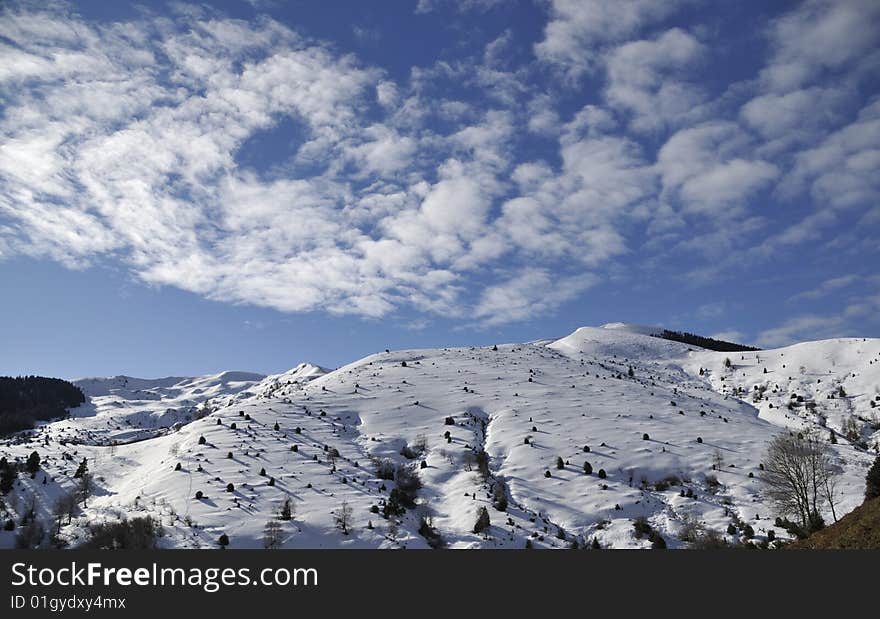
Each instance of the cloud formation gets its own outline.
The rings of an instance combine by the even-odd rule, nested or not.
[[[240,21],[194,5],[178,5],[173,18],[144,11],[130,21],[90,22],[62,3],[42,11],[29,4],[7,6],[0,20],[0,259],[26,254],[80,269],[100,260],[118,261],[144,282],[177,287],[217,301],[265,306],[288,312],[320,311],[379,318],[407,307],[430,317],[441,316],[493,326],[549,313],[624,270],[682,268],[681,255],[699,257],[689,264],[691,279],[705,281],[769,259],[784,248],[815,242],[846,217],[877,223],[880,102],[864,95],[865,84],[880,71],[876,2],[809,0],[774,18],[766,29],[767,55],[750,77],[713,91],[699,80],[724,53],[708,29],[672,23],[689,2],[551,0],[539,41],[533,45],[509,28],[489,36],[471,53],[411,68],[408,79],[393,79],[387,71],[265,16]],[[761,335],[767,343],[820,324],[810,317]],[[503,0],[472,0],[456,7],[477,15],[498,8]],[[422,0],[416,8],[428,20],[445,2]]]

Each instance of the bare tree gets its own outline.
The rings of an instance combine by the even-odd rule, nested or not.
[[[84,471],[80,477],[76,490],[77,499],[83,503],[83,507],[87,507],[87,501],[94,491],[94,482],[91,475],[88,471]]]
[[[53,515],[56,521],[56,535],[61,533],[62,521],[66,515],[69,525],[72,518],[72,516],[76,508],[76,500],[70,495],[66,493],[59,496],[56,500],[53,507]]]
[[[267,522],[264,528],[263,543],[263,547],[266,549],[276,549],[280,548],[283,542],[283,532],[282,525],[276,520],[272,519]]]
[[[831,497],[832,509],[835,498],[836,482],[834,478],[840,471],[833,465],[829,448],[819,437],[812,433],[780,435],[771,441],[766,455],[764,481],[767,487],[767,494],[783,513],[796,516],[803,527],[812,528],[818,524],[821,518],[820,511],[826,501]]]
[[[353,511],[350,505],[345,501],[343,501],[339,509],[336,513],[335,518],[336,526],[341,530],[343,534],[348,535],[353,515]]]
[[[840,471],[837,467],[826,475],[825,475],[822,481],[822,486],[821,490],[823,497],[828,503],[835,523],[839,520],[836,513],[835,505],[839,497],[838,494],[838,479]]]
[[[390,518],[388,521],[387,530],[387,538],[393,542],[396,542],[399,535],[399,526],[394,518]]]

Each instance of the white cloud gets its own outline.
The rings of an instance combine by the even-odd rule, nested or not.
[[[507,280],[484,290],[480,300],[475,309],[474,316],[481,320],[482,326],[492,326],[516,320],[523,320],[544,313],[551,312],[563,303],[576,297],[589,287],[598,283],[598,278],[590,273],[577,276],[560,277],[546,270],[534,268],[525,268],[516,273]]]
[[[741,343],[745,337],[743,333],[737,330],[726,330],[711,334],[709,337],[717,340],[736,343]]]
[[[415,13],[430,13],[446,6],[450,7],[461,13],[473,11],[480,12],[485,12],[502,5],[511,0],[418,0]]]
[[[850,274],[825,280],[813,289],[805,291],[791,297],[790,301],[815,300],[829,295],[836,291],[846,288],[858,282],[862,279],[860,275]]]
[[[763,81],[774,91],[789,91],[798,89],[824,71],[835,70],[866,57],[875,51],[880,40],[880,31],[875,27],[880,16],[880,4],[872,0],[807,0],[794,10],[777,19],[771,26],[770,37],[774,50],[773,58],[761,75]]]
[[[749,137],[734,123],[712,121],[677,132],[664,144],[658,155],[657,167],[663,178],[664,192],[679,197],[686,209],[696,212],[720,214],[725,213],[734,214],[744,201],[756,192],[767,186],[781,174],[776,166],[766,161],[749,158]]]
[[[875,204],[880,198],[880,180],[877,173],[880,157],[880,101],[875,101],[862,109],[855,121],[832,133],[813,147],[802,151],[795,156],[795,166],[783,185],[782,190],[787,197],[797,195],[805,186],[809,187],[817,202],[826,203],[838,208],[847,208]]]
[[[636,131],[656,131],[681,122],[691,115],[705,97],[699,89],[683,79],[683,70],[699,62],[706,52],[701,43],[693,36],[678,28],[672,28],[654,39],[631,42],[612,49],[607,56],[608,84],[604,94],[610,106],[628,111],[633,115],[632,126]]]
[[[773,348],[786,346],[801,341],[842,337],[846,331],[842,330],[843,320],[840,316],[827,316],[805,315],[787,320],[782,324],[776,327],[762,331],[757,338],[757,344],[764,348]]]
[[[540,60],[559,67],[573,80],[596,68],[601,58],[601,51],[605,45],[626,40],[648,24],[659,21],[675,12],[682,2],[675,0],[656,2],[652,0],[550,0],[550,19],[545,27],[543,40],[535,45],[535,54]]]

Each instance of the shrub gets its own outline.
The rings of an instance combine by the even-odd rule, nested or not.
[[[490,524],[490,519],[488,511],[485,507],[481,507],[478,514],[477,520],[474,526],[473,531],[475,533],[480,533],[484,531],[489,528]]]
[[[202,496],[204,496],[202,491],[197,491],[195,495],[195,499],[200,500],[204,497]]]
[[[453,417],[449,416],[445,418],[444,423],[446,425],[455,425],[455,420]]]
[[[642,436],[642,440],[648,441],[650,438],[648,433],[644,433]]]
[[[653,529],[649,535],[649,539],[652,544],[652,549],[666,549],[667,545],[664,538],[656,531]]]
[[[393,480],[395,475],[395,466],[392,460],[386,458],[375,462],[376,470],[376,474],[377,478],[387,480]]]
[[[508,502],[506,488],[503,482],[497,481],[493,488],[493,506],[499,511],[505,512],[508,507]]]
[[[229,537],[224,533],[219,536],[218,540],[218,544],[220,547],[225,549],[230,543]]]
[[[583,467],[584,473],[588,475],[592,474],[593,469],[591,464],[587,461],[585,461],[583,465]]]
[[[432,523],[429,518],[423,516],[421,519],[418,531],[426,540],[430,547],[436,549],[444,547],[444,541],[437,530],[434,528]]]
[[[206,440],[204,436],[200,436],[200,437],[197,444],[202,445],[206,444]]]
[[[561,457],[557,457],[556,463],[556,467],[559,471],[560,470],[564,469],[564,462],[562,458]]]
[[[597,474],[600,479],[606,479],[607,475],[604,469],[600,468]]]
[[[82,545],[83,549],[102,550],[150,550],[156,548],[156,538],[161,535],[161,528],[155,519],[147,517],[139,517],[119,522],[101,524],[91,527],[89,540]]]
[[[690,549],[705,550],[725,549],[730,548],[730,544],[725,540],[723,536],[713,529],[706,529],[696,536],[696,537],[690,544]]]
[[[226,487],[226,491],[231,493],[235,491],[235,487],[233,483],[228,483]]]
[[[637,539],[641,539],[643,535],[647,535],[652,532],[652,528],[645,516],[640,516],[634,521],[633,526],[635,531],[635,535]]]
[[[19,528],[19,531],[15,538],[15,549],[33,549],[38,547],[42,542],[46,532],[38,519],[34,518]]]

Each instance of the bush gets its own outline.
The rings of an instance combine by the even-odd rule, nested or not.
[[[228,483],[226,487],[226,491],[231,493],[235,491],[235,487],[233,483]]]
[[[444,541],[437,530],[433,526],[432,522],[427,517],[423,516],[421,519],[418,531],[426,540],[430,547],[436,549],[444,547]]]
[[[195,499],[200,500],[204,497],[204,495],[202,491],[197,491],[195,495]]]
[[[197,444],[202,445],[206,444],[206,440],[204,436],[200,436],[200,437]]]
[[[161,528],[155,519],[147,517],[140,517],[120,522],[96,525],[91,528],[89,540],[83,544],[82,548],[96,550],[150,550],[156,548],[156,538],[161,535]]]
[[[641,539],[643,535],[649,535],[653,529],[644,516],[640,516],[634,521],[633,526],[635,531],[635,535],[637,539]]]
[[[667,545],[664,538],[655,530],[650,533],[649,538],[652,544],[652,549],[667,549]]]
[[[587,461],[585,461],[583,465],[583,469],[585,474],[589,475],[592,474],[593,470],[592,465]]]
[[[444,423],[446,425],[455,425],[455,420],[453,417],[449,416],[445,418]]]
[[[697,535],[695,539],[690,544],[690,549],[703,550],[707,550],[726,549],[730,548],[730,544],[726,541],[722,535],[713,529],[706,529]]]
[[[493,488],[493,506],[499,511],[505,512],[508,507],[508,502],[506,488],[503,482],[499,480],[495,484]]]
[[[385,480],[393,480],[395,475],[395,466],[393,460],[387,459],[377,460],[375,464],[377,478]]]
[[[477,520],[474,526],[473,531],[475,533],[480,533],[484,531],[489,528],[490,524],[490,519],[488,511],[485,507],[481,507],[478,514]]]
[[[39,520],[32,518],[27,524],[23,524],[15,538],[15,549],[33,549],[39,547],[45,536],[45,531]]]
[[[597,474],[600,479],[606,479],[607,475],[604,469],[600,468]]]
[[[227,547],[230,543],[229,537],[225,533],[220,535],[218,539],[218,545],[222,548],[223,548]]]
[[[560,470],[564,469],[564,462],[562,458],[561,457],[557,457],[556,463],[556,467],[559,471]]]

